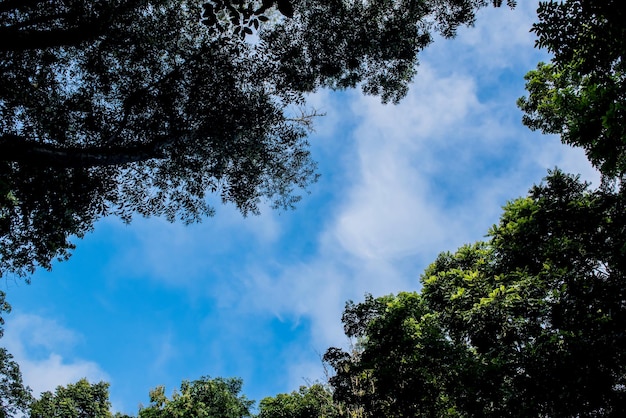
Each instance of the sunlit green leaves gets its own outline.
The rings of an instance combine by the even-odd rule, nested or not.
[[[190,417],[199,418],[211,418],[215,417],[226,418],[241,418],[252,417],[250,409],[254,403],[241,394],[243,380],[234,378],[215,378],[204,377],[193,381],[183,381],[179,391],[175,391],[169,400],[166,395],[164,387],[160,386],[150,392],[150,405],[139,410],[139,418],[173,418],[177,417],[184,418]]]
[[[259,411],[258,418],[335,418],[344,417],[349,418],[349,416],[342,413],[341,408],[334,404],[331,393],[328,388],[320,384],[315,384],[308,387],[303,386],[297,391],[287,394],[279,394],[273,397],[264,398],[259,405]]]
[[[540,63],[537,68],[526,75],[528,97],[521,98],[517,103],[525,113],[523,122],[532,129],[538,129],[546,133],[559,134],[565,143],[583,148],[592,164],[608,177],[622,176],[626,171],[626,139],[624,103],[626,99],[626,85],[624,61],[626,30],[624,9],[619,1],[613,0],[592,1],[569,0],[561,2],[551,1],[541,3],[538,10],[539,21],[532,28],[538,37],[537,46],[546,49],[554,55],[550,64]]]
[[[93,384],[89,383],[86,379],[82,379],[75,383],[64,386],[58,386],[54,393],[48,391],[41,394],[41,396],[30,405],[30,418],[36,418],[62,417],[73,418],[113,418],[110,408],[109,393],[109,384],[105,382],[101,382]]]

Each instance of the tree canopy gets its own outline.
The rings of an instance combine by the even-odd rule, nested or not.
[[[29,387],[24,385],[19,365],[15,361],[12,355],[4,348],[0,348],[0,418],[12,417],[19,413],[23,414],[27,412],[29,406],[32,400],[31,391]]]
[[[138,418],[253,418],[337,418],[345,416],[340,412],[341,408],[333,403],[332,395],[328,388],[320,384],[300,388],[298,392],[267,397],[261,401],[258,414],[254,414],[251,410],[255,402],[246,398],[241,392],[243,381],[237,378],[219,378],[202,377],[193,381],[183,381],[179,391],[175,391],[170,399],[166,396],[164,386],[159,386],[149,392],[150,403],[147,407],[139,406]],[[37,399],[32,396],[30,388],[24,386],[19,366],[5,349],[0,348],[0,418],[18,416],[27,416],[34,418],[132,418],[132,416],[112,412],[109,397],[109,384],[105,382],[90,383],[84,378],[75,383],[57,387],[55,392],[45,392]]]
[[[54,393],[47,391],[41,394],[40,398],[33,401],[30,407],[30,418],[51,418],[55,417],[74,418],[113,418],[113,414],[109,411],[111,406],[109,399],[109,383],[103,382],[91,384],[86,379],[82,379],[75,383],[64,386],[58,386]]]
[[[434,31],[452,37],[459,26],[473,23],[477,9],[489,4],[487,0],[312,1],[308,0],[253,1],[145,0],[1,0],[0,5],[0,265],[0,274],[9,272],[21,275],[32,273],[38,265],[49,269],[54,258],[67,259],[72,249],[71,236],[82,237],[102,216],[115,215],[129,222],[134,215],[155,216],[192,223],[214,212],[213,196],[234,205],[244,214],[257,212],[260,200],[267,199],[276,207],[291,207],[299,198],[299,190],[316,180],[315,164],[311,159],[306,138],[314,111],[306,110],[304,96],[322,87],[348,88],[360,85],[366,93],[380,95],[384,101],[397,101],[404,95],[416,69],[418,53],[431,42]]]
[[[163,385],[151,391],[150,396],[150,405],[139,410],[139,418],[163,418],[184,417],[211,418],[215,417],[226,418],[241,418],[252,417],[250,410],[254,402],[247,399],[241,392],[243,383],[241,379],[231,378],[214,378],[204,377],[191,382],[187,381],[182,382],[179,392],[175,392],[171,399],[167,399]]]
[[[626,347],[626,296],[624,286],[626,270],[626,191],[623,185],[618,190],[607,186],[593,190],[573,176],[554,171],[526,197],[508,203],[500,220],[490,231],[488,241],[462,247],[455,253],[442,253],[421,277],[422,290],[377,298],[369,296],[361,304],[348,303],[343,318],[346,334],[358,341],[353,353],[332,347],[325,356],[337,373],[330,381],[337,401],[361,410],[370,417],[433,416],[441,417],[616,416],[626,409],[626,365],[623,354]]]
[[[526,75],[528,96],[519,100],[520,108],[525,111],[524,123],[532,129],[539,129],[546,133],[559,134],[564,143],[581,147],[585,150],[591,163],[607,176],[623,176],[626,171],[626,116],[624,104],[626,100],[626,69],[624,55],[626,51],[626,14],[621,2],[614,0],[567,0],[541,2],[538,11],[538,21],[532,29],[538,37],[537,46],[548,50],[554,56],[549,64],[540,63],[537,68]]]
[[[337,418],[344,417],[343,410],[333,402],[332,393],[328,388],[319,383],[309,386],[301,386],[298,391],[295,391],[289,394],[279,394],[274,397],[268,397],[261,400],[259,407],[259,413],[256,418]]]

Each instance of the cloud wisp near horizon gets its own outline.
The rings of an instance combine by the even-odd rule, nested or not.
[[[340,321],[346,300],[361,300],[366,292],[378,295],[419,288],[418,276],[437,254],[483,238],[489,227],[498,220],[502,204],[523,194],[556,166],[597,183],[598,177],[581,151],[562,145],[556,137],[541,136],[524,128],[514,101],[524,93],[523,75],[547,56],[533,48],[534,40],[530,30],[537,2],[520,2],[515,10],[488,8],[479,13],[475,27],[461,29],[455,40],[437,39],[422,55],[418,73],[407,97],[399,105],[386,105],[357,91],[341,92],[321,91],[310,97],[309,105],[328,115],[318,119],[310,142],[322,176],[293,211],[281,212],[265,209],[259,217],[242,218],[232,207],[218,207],[216,216],[196,225],[169,224],[161,219],[136,219],[129,227],[114,219],[104,219],[79,245],[70,261],[55,265],[52,273],[37,272],[30,287],[7,281],[7,296],[15,311],[8,316],[4,343],[20,361],[26,382],[38,392],[85,377],[110,380],[112,400],[118,409],[135,414],[138,402],[148,403],[148,389],[165,383],[168,394],[184,380],[204,376],[242,376],[246,395],[255,399],[297,389],[299,385],[325,377],[319,355],[330,346],[347,344]],[[51,333],[43,346],[36,338]]]

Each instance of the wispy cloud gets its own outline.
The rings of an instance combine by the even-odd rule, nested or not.
[[[57,386],[75,382],[82,378],[87,378],[90,382],[109,381],[109,376],[95,362],[77,358],[72,355],[73,348],[81,342],[81,336],[75,332],[62,326],[56,321],[35,315],[18,313],[12,315],[8,321],[2,343],[13,356],[20,366],[24,381],[33,391],[36,396],[45,391],[54,391]]]

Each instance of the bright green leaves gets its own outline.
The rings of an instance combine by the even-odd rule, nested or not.
[[[268,397],[260,401],[258,418],[339,418],[347,415],[342,414],[340,408],[333,403],[332,394],[329,389],[319,384],[315,384],[309,387],[301,386],[297,392],[295,391],[289,394],[280,394],[273,397]]]
[[[335,399],[349,411],[358,412],[364,417],[435,416],[455,416],[456,410],[448,395],[446,388],[451,381],[458,377],[456,368],[448,368],[446,363],[439,363],[442,357],[463,365],[463,351],[459,352],[442,331],[439,315],[429,310],[421,295],[411,292],[404,292],[397,295],[373,299],[369,295],[364,303],[347,305],[344,323],[347,329],[359,331],[352,335],[361,338],[360,343],[355,352],[350,354],[337,349],[329,349],[324,358],[335,369],[336,375],[329,380],[335,391]]]
[[[36,418],[60,417],[69,418],[112,418],[113,416],[110,411],[109,391],[108,393],[109,384],[104,382],[90,384],[86,379],[82,379],[74,384],[69,384],[66,386],[58,386],[54,393],[50,392],[44,392],[39,399],[33,402],[30,407],[30,418]]]
[[[194,381],[183,381],[179,391],[174,393],[170,400],[166,397],[164,387],[160,386],[150,392],[150,405],[139,410],[139,418],[185,418],[189,417],[200,418],[210,418],[214,417],[227,418],[244,418],[252,416],[250,410],[254,402],[247,399],[241,392],[243,381],[232,377],[228,379],[204,377]]]
[[[569,0],[561,2],[550,1],[541,3],[538,12],[539,21],[532,27],[538,37],[537,46],[545,49],[554,54],[551,64],[540,63],[537,68],[526,75],[528,96],[520,99],[517,104],[525,113],[522,122],[533,130],[537,129],[550,134],[559,134],[565,143],[583,148],[592,164],[608,177],[618,177],[626,173],[626,116],[624,105],[626,98],[626,86],[624,54],[626,50],[626,15],[620,2],[613,0],[592,1],[578,0]]]
[[[523,123],[533,130],[539,130],[548,134],[559,134],[564,143],[583,148],[592,164],[604,174],[610,176],[617,176],[626,171],[626,132],[623,127],[624,117],[625,81],[623,72],[608,73],[601,76],[581,75],[577,67],[569,65],[561,66],[540,63],[536,70],[530,72],[525,76],[527,89],[529,96],[518,99],[518,106],[525,112]]]

